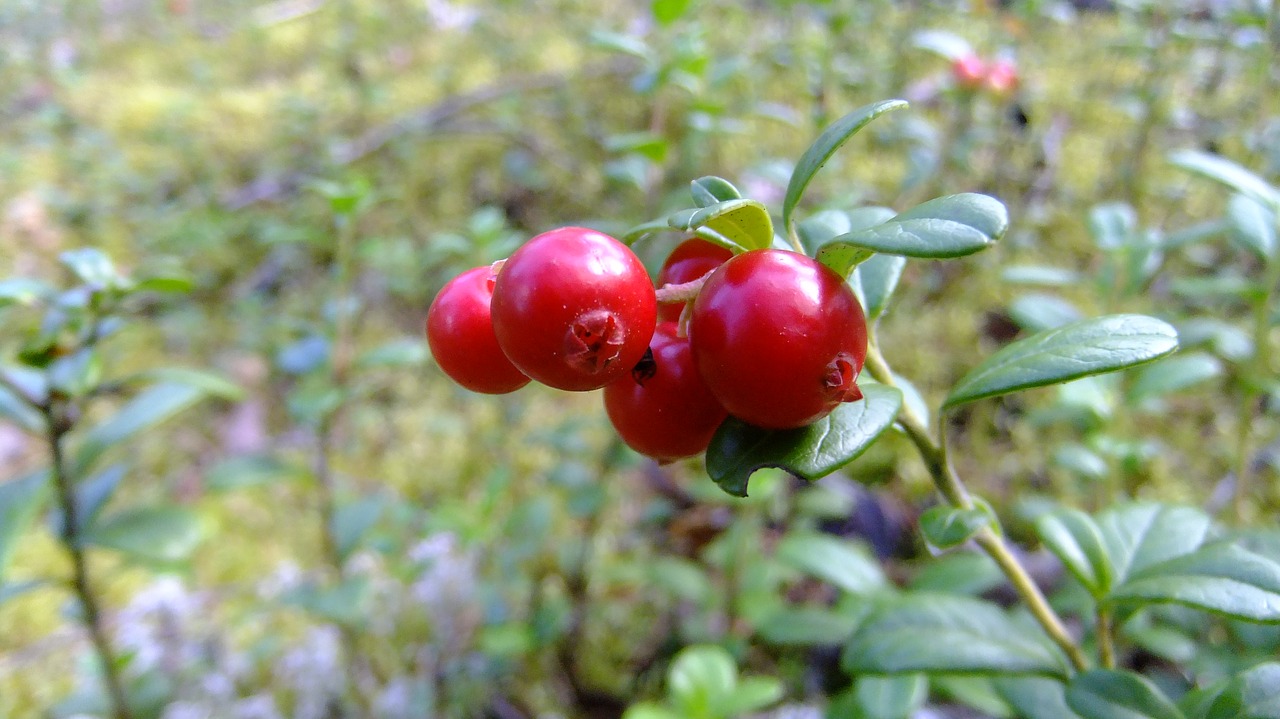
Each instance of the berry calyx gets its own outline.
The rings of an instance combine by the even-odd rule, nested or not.
[[[748,423],[772,430],[806,426],[829,414],[838,404],[862,398],[856,382],[868,349],[864,311],[843,278],[814,259],[790,251],[767,249],[746,252],[727,261],[707,279],[693,306],[688,332],[696,365],[707,387],[730,414]]]
[[[668,256],[659,272],[656,282],[658,288],[686,283],[699,279],[718,267],[734,255],[729,249],[702,239],[694,237],[686,240],[676,247]],[[685,302],[660,302],[658,318],[660,322],[678,320]]]
[[[645,267],[629,248],[608,235],[584,228],[566,227],[540,234],[515,251],[502,267],[493,290],[492,317],[498,342],[512,363],[527,375],[554,388],[572,391],[599,389],[628,372],[645,353],[656,323],[657,299]]]
[[[727,413],[703,382],[694,363],[688,338],[678,336],[676,322],[658,324],[648,351],[630,373],[606,386],[603,391],[605,408],[614,428],[627,445],[636,451],[661,462],[668,462],[704,452]]]
[[[491,298],[495,282],[493,267],[483,266],[468,270],[448,282],[435,297],[428,311],[425,330],[431,352],[438,366],[452,379],[465,388],[478,393],[501,394],[511,392],[527,384],[531,379],[514,366],[499,346],[491,320]]]

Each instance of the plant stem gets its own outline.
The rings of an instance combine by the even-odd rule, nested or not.
[[[47,431],[46,436],[51,456],[51,472],[63,517],[61,541],[72,562],[73,573],[71,585],[82,609],[83,619],[98,657],[115,719],[132,719],[133,716],[110,642],[105,629],[98,599],[91,586],[87,558],[81,540],[81,523],[73,483],[68,471],[62,447],[62,441],[66,431],[63,419],[65,408],[49,401],[40,407],[45,419]]]
[[[996,563],[1047,635],[1065,653],[1076,670],[1083,671],[1088,665],[1083,652],[1073,639],[1038,587],[1006,543],[1000,534],[989,527],[976,532],[974,540]],[[921,419],[905,404],[898,417],[898,421],[919,452],[938,490],[952,506],[962,509],[974,508],[973,500],[948,460],[944,441],[935,440]],[[865,367],[874,379],[885,385],[896,386],[892,372],[873,341],[868,350]],[[944,437],[940,420],[939,437]]]
[[[1113,620],[1109,609],[1100,607],[1097,614],[1097,631],[1102,668],[1115,669],[1115,651],[1113,633],[1114,633]]]

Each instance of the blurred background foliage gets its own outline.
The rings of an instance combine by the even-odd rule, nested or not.
[[[615,233],[685,204],[690,179],[719,174],[776,210],[793,159],[828,122],[869,101],[905,96],[913,107],[872,127],[823,172],[814,207],[898,206],[948,192],[990,192],[1009,205],[1013,226],[999,248],[959,263],[911,262],[879,337],[900,371],[933,401],[981,358],[1020,333],[1103,312],[1148,312],[1176,322],[1193,353],[1170,381],[1133,373],[976,405],[955,416],[954,458],[1021,538],[1035,507],[1054,502],[1096,508],[1123,496],[1189,503],[1246,523],[1272,524],[1279,503],[1273,363],[1244,388],[1246,359],[1274,349],[1272,323],[1257,348],[1247,328],[1261,260],[1233,242],[1226,195],[1167,164],[1170,150],[1190,147],[1227,156],[1270,179],[1280,174],[1276,10],[1263,2],[1073,3],[785,0],[612,3],[498,0],[7,0],[0,4],[0,257],[5,275],[60,281],[60,253],[95,246],[133,276],[183,276],[191,292],[150,302],[101,351],[107,378],[170,364],[212,370],[245,391],[189,410],[110,456],[129,467],[111,507],[161,501],[190,511],[189,547],[157,561],[135,546],[91,556],[140,717],[615,716],[638,697],[654,698],[679,647],[705,641],[727,646],[735,661],[782,679],[796,717],[840,689],[834,657],[767,638],[781,600],[830,590],[804,577],[804,543],[839,535],[886,561],[892,581],[995,582],[982,562],[919,577],[913,522],[933,494],[925,473],[891,436],[843,472],[808,488],[768,470],[754,478],[751,500],[725,498],[694,463],[657,467],[628,452],[609,433],[598,398],[531,387],[507,398],[478,397],[455,388],[431,364],[419,332],[430,298],[457,271],[502,258],[527,237],[560,224],[587,224]],[[0,603],[0,717],[97,715],[104,706],[70,601],[53,586],[36,587]],[[953,88],[947,55],[959,45],[1016,63],[1022,81],[1014,93],[968,95]],[[16,541],[4,586],[62,576],[69,570],[52,536],[34,526]],[[6,481],[43,466],[42,448],[14,423],[0,423],[0,457]],[[997,717],[1010,706],[954,680],[934,695],[940,706],[966,705]],[[18,306],[0,310],[6,362],[33,321]],[[635,247],[652,269],[679,237],[669,234]],[[1241,460],[1255,479],[1239,502],[1231,502]],[[108,417],[111,399],[84,421]],[[1240,427],[1255,439],[1241,454]]]

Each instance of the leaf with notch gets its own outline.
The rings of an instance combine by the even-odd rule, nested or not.
[[[1008,226],[1008,211],[1001,202],[990,196],[973,193],[964,193],[933,199],[908,210],[881,224],[836,237],[819,251],[817,259],[840,274],[846,274],[857,262],[859,256],[867,251],[927,259],[945,259],[965,256],[987,248],[1003,236]]]
[[[1063,676],[1065,669],[1061,655],[1038,633],[1029,631],[994,604],[971,598],[952,595],[916,592],[884,599],[860,624],[843,652],[842,667],[850,673],[881,674],[917,673],[1009,676],[1014,675]]]
[[[725,179],[715,176],[706,176],[691,182],[691,194],[696,205],[701,209],[721,202],[742,199],[742,195],[735,186]]]
[[[726,200],[697,210],[677,213],[668,218],[673,228],[694,232],[705,227],[734,245],[747,250],[769,248],[773,241],[772,221],[765,206],[757,201],[747,199]]]
[[[789,180],[783,203],[783,224],[789,230],[793,225],[792,216],[806,189],[816,174],[835,152],[855,134],[876,118],[890,111],[906,108],[909,104],[902,100],[888,100],[867,105],[851,112],[827,128],[801,156]]]
[[[944,409],[985,398],[1114,371],[1145,363],[1173,352],[1178,346],[1176,329],[1161,320],[1141,315],[1111,315],[1081,321],[1034,335],[1006,346],[967,374],[957,383],[944,403]]]
[[[1095,669],[1076,675],[1068,684],[1065,695],[1068,706],[1083,719],[1185,719],[1176,705],[1153,684],[1142,676],[1131,672],[1102,669]]]
[[[788,430],[771,430],[754,427],[734,418],[727,419],[714,435],[706,453],[707,472],[722,489],[733,496],[746,497],[749,478],[755,470],[766,467],[779,467],[811,481],[831,473],[860,456],[895,420],[902,404],[902,393],[895,388],[868,383],[862,387],[864,400],[839,405],[831,414],[809,426]]]
[[[1194,552],[1177,556],[1134,572],[1109,595],[1110,601],[1120,603],[1174,603],[1247,621],[1270,623],[1280,623],[1280,564],[1234,543],[1223,542],[1205,546]]]

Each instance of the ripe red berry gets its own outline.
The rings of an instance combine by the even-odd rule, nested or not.
[[[855,381],[866,357],[867,337],[864,312],[843,278],[812,258],[789,251],[765,249],[746,252],[729,260],[708,278],[695,301],[688,330],[697,368],[712,393],[732,415],[759,427],[781,429],[805,426],[827,415],[840,403],[862,398]]]
[[[693,456],[706,449],[714,433],[728,415],[701,379],[693,361],[689,340],[677,336],[677,325],[673,322],[658,324],[649,351],[630,373],[606,386],[603,392],[606,411],[618,435],[634,450],[662,462]]]
[[[528,383],[530,379],[513,365],[499,346],[491,321],[490,305],[495,275],[490,265],[471,269],[454,278],[441,289],[431,304],[426,321],[426,333],[431,351],[436,362],[446,374],[463,387],[476,392],[491,394],[502,394],[516,390]]]
[[[969,91],[975,91],[982,86],[987,77],[988,70],[983,60],[976,55],[971,54],[956,58],[952,64],[952,72],[956,85],[962,89]]]
[[[498,342],[509,359],[525,374],[554,388],[573,391],[598,389],[629,372],[645,353],[656,324],[656,295],[645,267],[629,248],[608,235],[584,228],[566,227],[539,234],[515,251],[500,270],[493,293],[492,316]]]
[[[666,259],[659,273],[656,284],[660,288],[668,284],[680,284],[699,279],[722,264],[734,255],[729,249],[697,237],[686,240],[676,247]],[[683,302],[659,303],[658,318],[659,322],[678,320],[684,306]]]

